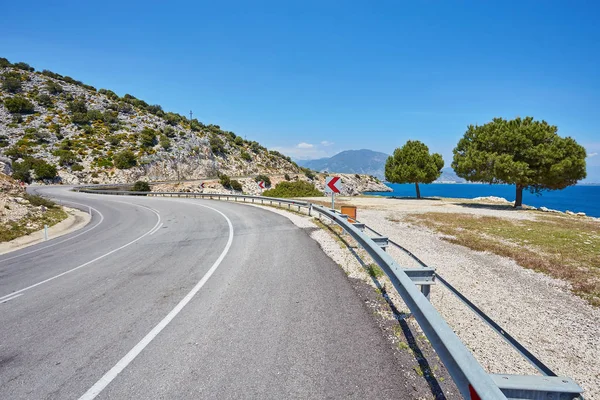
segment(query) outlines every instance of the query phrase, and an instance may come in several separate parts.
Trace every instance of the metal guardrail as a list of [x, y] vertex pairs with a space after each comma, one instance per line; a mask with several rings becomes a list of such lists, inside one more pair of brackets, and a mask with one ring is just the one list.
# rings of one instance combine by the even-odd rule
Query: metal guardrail
[[[402, 267], [378, 244], [364, 232], [366, 225], [359, 223], [354, 224], [348, 221], [348, 216], [331, 209], [304, 201], [256, 196], [229, 194], [213, 194], [178, 192], [140, 192], [117, 190], [95, 190], [91, 187], [75, 187], [75, 191], [86, 193], [118, 195], [145, 195], [155, 197], [182, 197], [237, 201], [240, 199], [254, 203], [286, 205], [290, 207], [307, 208], [309, 216], [314, 211], [336, 223], [354, 239], [384, 271], [418, 323], [465, 399], [503, 399], [568, 400], [580, 398], [583, 391], [579, 385], [568, 377], [509, 375], [488, 374], [478, 362], [427, 298], [429, 286], [432, 282], [418, 281], [419, 277], [409, 276], [409, 274], [418, 275]], [[417, 284], [428, 288], [422, 292], [417, 289]], [[410, 270], [424, 271], [428, 268], [419, 268]], [[433, 278], [433, 272], [429, 275]]]

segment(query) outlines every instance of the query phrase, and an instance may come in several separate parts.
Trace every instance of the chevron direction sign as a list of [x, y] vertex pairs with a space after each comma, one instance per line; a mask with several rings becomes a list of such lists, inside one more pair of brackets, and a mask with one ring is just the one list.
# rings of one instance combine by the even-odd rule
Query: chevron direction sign
[[325, 189], [325, 193], [340, 193], [341, 189], [341, 180], [339, 176], [334, 176], [332, 177], [327, 177], [326, 180]]
[[259, 180], [258, 185], [261, 189], [265, 189], [265, 183], [264, 181], [260, 181]]

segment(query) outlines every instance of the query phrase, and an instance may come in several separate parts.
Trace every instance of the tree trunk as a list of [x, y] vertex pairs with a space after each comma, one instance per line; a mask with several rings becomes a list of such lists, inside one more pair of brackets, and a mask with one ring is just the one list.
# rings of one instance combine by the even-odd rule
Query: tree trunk
[[420, 190], [418, 182], [415, 182], [416, 187], [416, 191], [417, 199], [420, 199], [421, 197]]
[[516, 186], [516, 198], [514, 206], [516, 209], [516, 207], [520, 207], [522, 206], [522, 202], [523, 186], [522, 186], [518, 184]]

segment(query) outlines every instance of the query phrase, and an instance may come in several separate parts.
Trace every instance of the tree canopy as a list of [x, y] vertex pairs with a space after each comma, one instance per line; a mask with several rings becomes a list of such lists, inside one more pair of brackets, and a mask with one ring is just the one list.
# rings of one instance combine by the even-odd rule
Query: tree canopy
[[421, 198], [418, 183], [431, 183], [440, 176], [444, 163], [442, 156], [438, 153], [430, 154], [427, 146], [423, 142], [409, 140], [404, 146], [395, 150], [392, 156], [387, 159], [385, 167], [385, 177], [387, 181], [394, 183], [415, 183], [417, 198]]
[[471, 181], [493, 183], [516, 184], [516, 196], [515, 207], [522, 206], [522, 190], [526, 189], [538, 194], [545, 190], [559, 190], [577, 183], [577, 181], [586, 177], [586, 150], [570, 137], [563, 138], [557, 134], [558, 128], [543, 121], [535, 121], [532, 117], [518, 118], [509, 121], [498, 117], [483, 126], [471, 125], [456, 146], [452, 165], [458, 176]]

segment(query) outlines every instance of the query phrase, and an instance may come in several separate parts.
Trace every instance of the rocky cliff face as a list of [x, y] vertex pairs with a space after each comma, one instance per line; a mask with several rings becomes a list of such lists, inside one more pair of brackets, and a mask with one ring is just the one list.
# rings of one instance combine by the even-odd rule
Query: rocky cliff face
[[[163, 191], [202, 193], [239, 193], [223, 187], [220, 183], [218, 179], [203, 180], [175, 183], [166, 183], [153, 185], [151, 190], [156, 192]], [[342, 181], [342, 191], [341, 195], [348, 196], [356, 196], [363, 192], [376, 191], [393, 191], [375, 178], [367, 175], [345, 174], [336, 174], [336, 176], [340, 176]], [[326, 176], [326, 174], [316, 174], [313, 180], [303, 174], [297, 174], [293, 175], [288, 175], [291, 181], [303, 180], [313, 183], [317, 189], [324, 192]], [[259, 195], [263, 192], [252, 177], [235, 178], [241, 183], [243, 189], [241, 193], [253, 195]], [[285, 180], [284, 175], [270, 175], [272, 187]], [[204, 188], [200, 187], [204, 182]]]
[[[124, 183], [139, 180], [158, 180], [191, 179], [216, 175], [221, 172], [233, 176], [258, 174], [299, 173], [299, 168], [288, 158], [274, 151], [269, 151], [255, 142], [247, 141], [214, 125], [206, 125], [173, 113], [166, 113], [158, 106], [152, 106], [130, 95], [120, 97], [108, 90], [99, 90], [51, 72], [33, 72], [9, 66], [0, 69], [0, 156], [3, 160], [1, 166], [5, 172], [11, 172], [7, 158], [12, 159], [13, 169], [26, 159], [42, 160], [57, 169], [56, 181], [70, 184], [89, 183]], [[120, 162], [119, 157], [129, 150], [133, 155], [133, 162]], [[32, 180], [38, 178], [32, 173]]]

